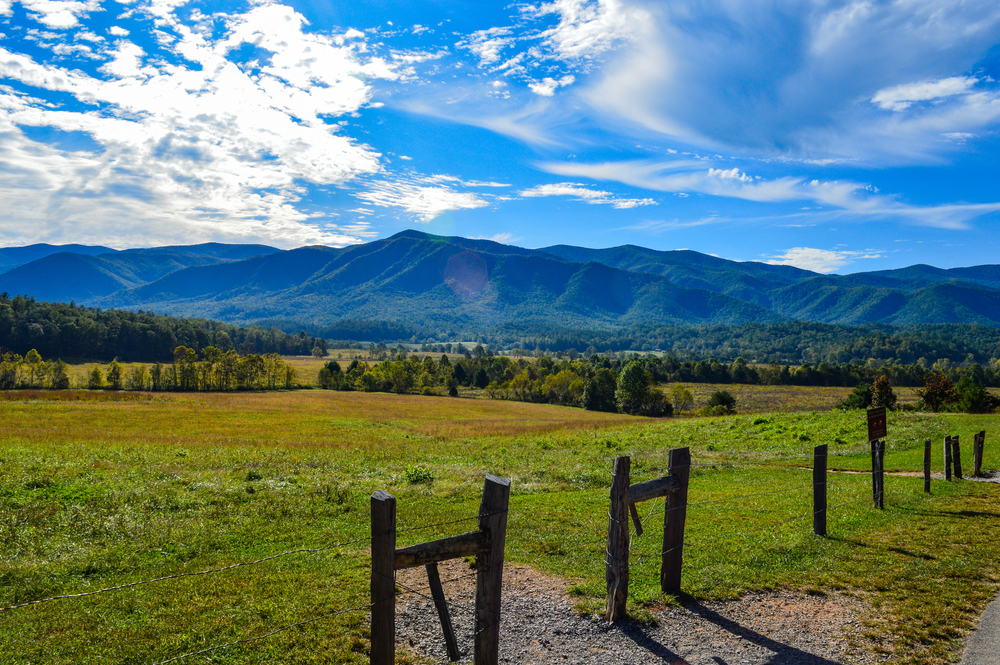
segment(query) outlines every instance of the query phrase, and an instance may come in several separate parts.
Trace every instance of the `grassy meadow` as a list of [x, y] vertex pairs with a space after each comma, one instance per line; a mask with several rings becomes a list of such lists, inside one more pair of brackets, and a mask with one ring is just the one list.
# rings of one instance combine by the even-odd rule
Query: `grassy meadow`
[[[157, 663], [187, 652], [267, 633], [279, 627], [367, 605], [369, 495], [381, 487], [398, 497], [399, 547], [475, 529], [475, 521], [420, 527], [476, 516], [484, 472], [513, 478], [506, 559], [572, 580], [581, 611], [598, 611], [603, 604], [608, 485], [614, 456], [632, 455], [633, 482], [664, 475], [669, 448], [691, 446], [693, 461], [683, 586], [692, 598], [731, 598], [749, 590], [784, 588], [822, 594], [835, 591], [856, 595], [871, 606], [861, 650], [877, 650], [883, 660], [904, 663], [957, 662], [963, 636], [998, 589], [998, 486], [990, 483], [935, 481], [930, 496], [922, 492], [921, 463], [924, 438], [934, 441], [935, 469], [940, 470], [940, 442], [947, 433], [963, 435], [966, 469], [971, 470], [971, 434], [987, 429], [986, 468], [1000, 468], [995, 416], [891, 414], [886, 461], [886, 483], [886, 511], [872, 509], [868, 453], [863, 412], [816, 411], [657, 420], [516, 402], [312, 390], [245, 394], [158, 394], [75, 391], [7, 393], [0, 400], [0, 607], [245, 562], [293, 550], [312, 549], [211, 575], [182, 577], [87, 597], [58, 600], [0, 612], [0, 663]], [[367, 613], [344, 613], [210, 654], [213, 663], [367, 663]], [[638, 506], [649, 530], [634, 540], [630, 611], [637, 615], [675, 599], [659, 594], [657, 522], [662, 522], [662, 501]], [[829, 536], [811, 535], [811, 453], [820, 443], [830, 444]], [[803, 403], [826, 389], [789, 389], [788, 396], [771, 389], [760, 404]], [[398, 662], [415, 662], [414, 656], [399, 652]]]

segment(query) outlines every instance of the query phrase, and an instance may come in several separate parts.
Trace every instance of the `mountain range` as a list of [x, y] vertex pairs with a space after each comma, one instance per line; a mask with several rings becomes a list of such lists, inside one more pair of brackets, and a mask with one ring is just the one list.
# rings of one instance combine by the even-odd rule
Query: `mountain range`
[[92, 306], [151, 310], [163, 314], [206, 317], [237, 324], [275, 322], [319, 328], [346, 321], [393, 322], [451, 337], [504, 328], [538, 332], [575, 329], [612, 329], [641, 325], [772, 323], [791, 320], [846, 324], [885, 323], [889, 324], [978, 323], [1000, 328], [1000, 266], [988, 265], [946, 270], [925, 265], [848, 275], [824, 275], [793, 267], [727, 260], [687, 250], [660, 251], [629, 245], [601, 250], [561, 245], [532, 250], [494, 242], [405, 231], [385, 239], [343, 248], [316, 246], [286, 250], [260, 245], [207, 244], [118, 251], [106, 247], [38, 245], [0, 249], [0, 292]]

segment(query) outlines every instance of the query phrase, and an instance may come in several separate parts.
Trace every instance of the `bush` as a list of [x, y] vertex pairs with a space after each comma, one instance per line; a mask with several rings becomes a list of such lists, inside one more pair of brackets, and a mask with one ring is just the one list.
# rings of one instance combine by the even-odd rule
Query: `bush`
[[842, 410], [865, 409], [871, 407], [872, 403], [872, 388], [868, 383], [863, 382], [858, 384], [849, 396], [842, 402], [835, 407]]
[[721, 390], [712, 394], [708, 401], [707, 406], [712, 412], [710, 415], [730, 415], [736, 413], [736, 398], [727, 391]]
[[642, 411], [642, 415], [653, 417], [669, 417], [673, 415], [673, 406], [667, 399], [665, 393], [659, 387], [655, 387], [649, 390], [646, 402]]
[[409, 467], [405, 470], [404, 475], [405, 479], [411, 484], [428, 483], [433, 482], [434, 476], [430, 470], [424, 467], [418, 466], [413, 467]]

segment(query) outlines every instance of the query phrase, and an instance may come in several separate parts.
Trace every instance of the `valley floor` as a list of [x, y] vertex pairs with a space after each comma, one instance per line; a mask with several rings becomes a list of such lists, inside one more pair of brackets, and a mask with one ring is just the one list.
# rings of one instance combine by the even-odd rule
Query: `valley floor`
[[[935, 480], [928, 496], [919, 477], [925, 438], [934, 441], [936, 471], [943, 435], [960, 434], [968, 452], [973, 432], [987, 430], [985, 468], [1000, 469], [995, 416], [890, 414], [884, 512], [871, 507], [870, 459], [863, 412], [811, 411], [756, 413], [714, 418], [649, 419], [514, 402], [311, 390], [285, 393], [208, 394], [77, 393], [75, 401], [52, 399], [53, 394], [7, 393], [0, 402], [0, 661], [15, 663], [159, 662], [186, 653], [240, 641], [210, 654], [217, 663], [368, 662], [369, 496], [378, 488], [397, 496], [400, 548], [473, 529], [485, 472], [512, 478], [506, 561], [563, 584], [558, 594], [583, 617], [602, 612], [611, 463], [619, 454], [632, 457], [632, 483], [664, 476], [669, 448], [690, 447], [693, 461], [682, 586], [684, 608], [703, 607], [724, 617], [737, 598], [749, 610], [786, 617], [793, 597], [805, 608], [842, 599], [856, 625], [839, 648], [821, 657], [851, 662], [956, 663], [969, 630], [998, 589], [998, 486], [988, 483]], [[676, 600], [659, 592], [661, 501], [638, 506], [647, 533], [632, 540], [629, 612], [635, 619], [669, 625]], [[812, 454], [818, 444], [830, 446], [829, 529], [826, 539], [811, 535]], [[819, 404], [816, 390], [770, 395], [766, 400]], [[535, 594], [512, 591], [509, 601], [526, 613]], [[398, 662], [419, 662], [422, 649], [403, 643]], [[400, 608], [419, 607], [421, 596], [401, 588]], [[765, 634], [749, 619], [732, 619], [752, 633]], [[168, 578], [100, 593], [104, 588]], [[681, 645], [662, 647], [685, 658]]]

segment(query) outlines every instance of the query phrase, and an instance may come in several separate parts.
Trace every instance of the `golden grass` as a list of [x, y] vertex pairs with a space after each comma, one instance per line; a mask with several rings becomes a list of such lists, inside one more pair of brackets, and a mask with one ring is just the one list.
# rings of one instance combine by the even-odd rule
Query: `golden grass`
[[129, 400], [100, 399], [86, 413], [86, 427], [81, 427], [79, 408], [51, 399], [61, 394], [73, 400], [78, 391], [19, 391], [6, 394], [2, 400], [10, 404], [5, 435], [28, 440], [71, 440], [75, 442], [110, 442], [177, 443], [182, 437], [187, 443], [350, 447], [356, 445], [368, 446], [400, 440], [400, 436], [417, 435], [443, 441], [469, 438], [514, 437], [558, 431], [570, 432], [634, 424], [635, 418], [555, 406], [486, 400], [377, 393], [318, 391], [243, 393], [159, 393], [154, 400], [146, 393], [90, 393], [85, 391], [81, 394], [108, 397], [135, 396]]
[[[829, 411], [846, 399], [853, 389], [845, 387], [830, 387], [774, 386], [731, 384], [683, 384], [694, 396], [693, 412], [706, 405], [710, 396], [716, 391], [725, 390], [731, 393], [737, 400], [737, 412], [748, 414], [782, 412]], [[918, 399], [916, 388], [900, 387], [895, 389], [900, 405], [917, 403]], [[668, 393], [677, 384], [662, 384], [662, 388]]]

